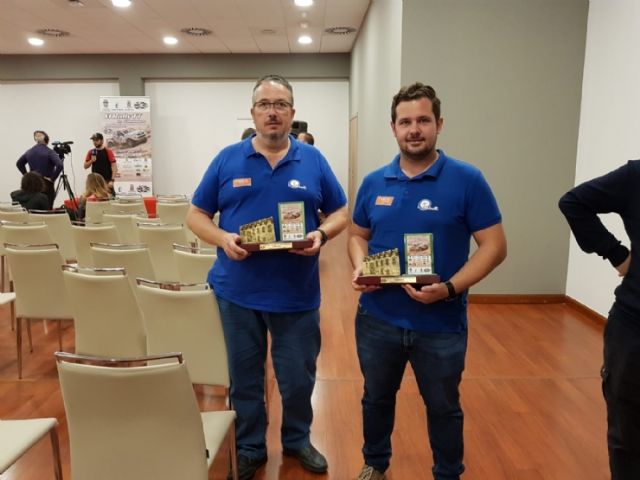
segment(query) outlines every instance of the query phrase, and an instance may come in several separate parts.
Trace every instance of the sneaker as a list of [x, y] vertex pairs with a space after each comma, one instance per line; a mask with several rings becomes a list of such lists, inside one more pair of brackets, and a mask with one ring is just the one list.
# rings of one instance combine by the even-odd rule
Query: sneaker
[[[260, 459], [252, 459], [245, 456], [239, 453], [237, 460], [238, 478], [240, 480], [248, 480], [252, 479], [259, 468], [267, 462], [267, 456]], [[233, 480], [233, 476], [230, 472], [226, 480]]]
[[298, 450], [286, 449], [283, 450], [283, 455], [297, 458], [303, 468], [314, 473], [326, 473], [328, 466], [326, 459], [313, 445], [309, 444], [308, 446]]
[[385, 474], [377, 470], [373, 467], [365, 464], [363, 468], [356, 479], [357, 480], [385, 480], [386, 478]]

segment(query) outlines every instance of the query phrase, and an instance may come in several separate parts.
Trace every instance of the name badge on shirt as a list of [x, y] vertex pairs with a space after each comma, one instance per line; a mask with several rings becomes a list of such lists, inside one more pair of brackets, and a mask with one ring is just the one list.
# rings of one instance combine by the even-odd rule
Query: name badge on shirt
[[234, 188], [243, 187], [247, 187], [252, 185], [252, 181], [251, 178], [238, 178], [233, 180], [233, 186]]
[[394, 197], [390, 196], [377, 196], [376, 198], [375, 205], [386, 206], [391, 206], [394, 200]]

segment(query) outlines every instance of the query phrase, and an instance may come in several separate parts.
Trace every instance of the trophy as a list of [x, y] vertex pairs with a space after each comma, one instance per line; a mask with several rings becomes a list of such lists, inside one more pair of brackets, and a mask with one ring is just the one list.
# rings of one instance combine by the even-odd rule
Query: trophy
[[406, 272], [403, 276], [401, 272], [399, 251], [397, 248], [366, 256], [363, 260], [362, 274], [355, 280], [358, 285], [378, 285], [382, 286], [396, 284], [402, 284], [425, 285], [440, 282], [440, 276], [433, 272], [433, 239], [432, 234], [405, 234], [404, 238], [405, 248], [405, 262]]
[[313, 246], [313, 241], [306, 238], [303, 202], [285, 202], [278, 204], [278, 208], [280, 224], [280, 241], [276, 240], [275, 228], [273, 217], [268, 217], [240, 226], [240, 234], [241, 240], [240, 247], [250, 252], [259, 251], [265, 251], [299, 249], [307, 248]]

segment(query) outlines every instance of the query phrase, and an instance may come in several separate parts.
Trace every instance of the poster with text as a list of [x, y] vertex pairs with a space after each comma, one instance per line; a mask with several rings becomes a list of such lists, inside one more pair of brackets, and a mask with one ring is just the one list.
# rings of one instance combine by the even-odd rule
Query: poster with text
[[118, 173], [116, 177], [114, 187], [116, 194], [139, 194], [145, 196], [153, 196], [152, 179], [152, 142], [150, 112], [150, 97], [120, 96], [103, 96], [98, 100], [103, 124], [102, 129], [105, 145], [113, 151], [116, 158]]

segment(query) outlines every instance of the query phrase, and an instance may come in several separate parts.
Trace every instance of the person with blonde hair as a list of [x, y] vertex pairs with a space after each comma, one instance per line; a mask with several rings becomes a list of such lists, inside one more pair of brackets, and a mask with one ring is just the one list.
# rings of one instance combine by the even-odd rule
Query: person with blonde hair
[[89, 173], [86, 178], [85, 191], [81, 197], [78, 206], [78, 219], [84, 219], [86, 210], [86, 201], [96, 201], [107, 200], [112, 197], [110, 188], [101, 174], [97, 173]]

